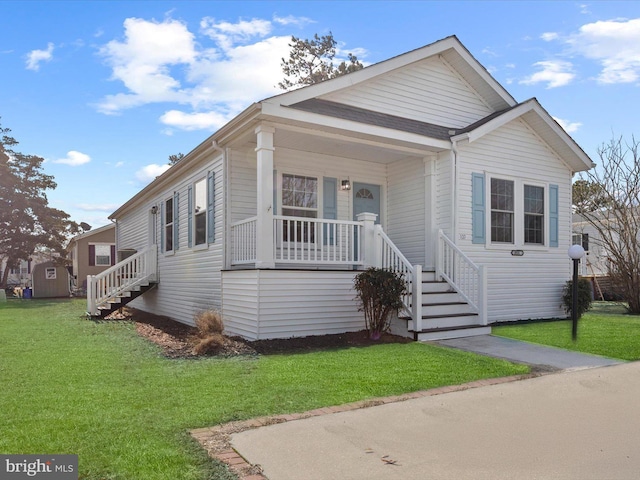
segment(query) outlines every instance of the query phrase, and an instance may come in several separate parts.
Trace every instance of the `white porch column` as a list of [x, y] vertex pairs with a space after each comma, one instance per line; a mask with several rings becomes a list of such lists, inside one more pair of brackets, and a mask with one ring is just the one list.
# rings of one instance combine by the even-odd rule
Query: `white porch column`
[[382, 239], [377, 233], [377, 225], [375, 225], [375, 221], [378, 215], [373, 213], [364, 212], [357, 215], [356, 218], [358, 222], [363, 222], [363, 229], [362, 238], [360, 244], [362, 258], [365, 268], [376, 267], [382, 267]]
[[273, 157], [274, 153], [274, 138], [275, 128], [269, 126], [261, 125], [256, 128], [257, 142], [256, 154], [257, 158], [257, 190], [256, 255], [256, 268], [263, 269], [275, 268], [274, 253], [273, 187], [274, 183], [273, 173], [274, 167]]

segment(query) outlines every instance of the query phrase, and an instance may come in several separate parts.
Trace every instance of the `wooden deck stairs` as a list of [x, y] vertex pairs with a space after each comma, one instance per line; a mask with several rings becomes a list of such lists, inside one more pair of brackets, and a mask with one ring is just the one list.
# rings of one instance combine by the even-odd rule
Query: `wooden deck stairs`
[[131, 288], [130, 290], [120, 293], [115, 296], [108, 299], [107, 302], [97, 307], [97, 315], [91, 315], [92, 318], [104, 318], [123, 307], [132, 301], [153, 288], [157, 285], [157, 283], [148, 281], [149, 282], [144, 282]]

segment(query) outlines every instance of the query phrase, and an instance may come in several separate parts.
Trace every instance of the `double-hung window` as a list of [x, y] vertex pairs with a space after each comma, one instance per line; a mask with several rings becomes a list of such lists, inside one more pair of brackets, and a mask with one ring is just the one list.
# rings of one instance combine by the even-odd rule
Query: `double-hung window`
[[207, 241], [207, 182], [205, 177], [194, 184], [194, 197], [193, 214], [194, 236], [195, 246], [205, 244]]
[[95, 266], [109, 266], [112, 264], [111, 257], [111, 245], [104, 245], [96, 244], [95, 247]]
[[[522, 247], [527, 246], [558, 246], [558, 185], [537, 184], [521, 179], [508, 179], [495, 176], [473, 173], [472, 178], [472, 215], [473, 243]], [[485, 196], [485, 180], [487, 192]], [[484, 235], [486, 230], [488, 238]], [[485, 216], [485, 204], [487, 212]]]
[[165, 200], [164, 217], [164, 230], [165, 248], [165, 252], [172, 252], [174, 249], [173, 243], [174, 233], [173, 234], [174, 224], [173, 220], [174, 218], [174, 206], [173, 197]]
[[[312, 218], [317, 218], [318, 214], [318, 179], [314, 177], [286, 174], [282, 174], [282, 212], [283, 216]], [[283, 240], [286, 241], [315, 243], [315, 228], [313, 223], [301, 221], [289, 221], [285, 220], [283, 223]]]

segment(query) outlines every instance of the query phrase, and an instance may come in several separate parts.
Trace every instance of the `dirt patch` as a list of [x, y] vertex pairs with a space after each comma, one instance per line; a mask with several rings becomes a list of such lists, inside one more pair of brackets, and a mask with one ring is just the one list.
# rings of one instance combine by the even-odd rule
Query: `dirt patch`
[[195, 358], [208, 356], [225, 357], [244, 355], [298, 353], [340, 348], [357, 347], [363, 347], [388, 343], [411, 343], [411, 339], [394, 335], [386, 334], [379, 340], [371, 340], [366, 331], [282, 339], [249, 341], [239, 337], [225, 337], [222, 345], [213, 352], [197, 355], [194, 351], [194, 347], [199, 340], [197, 329], [162, 316], [155, 315], [128, 307], [124, 307], [107, 318], [107, 320], [125, 320], [135, 322], [138, 334], [161, 347], [165, 356], [172, 358]]

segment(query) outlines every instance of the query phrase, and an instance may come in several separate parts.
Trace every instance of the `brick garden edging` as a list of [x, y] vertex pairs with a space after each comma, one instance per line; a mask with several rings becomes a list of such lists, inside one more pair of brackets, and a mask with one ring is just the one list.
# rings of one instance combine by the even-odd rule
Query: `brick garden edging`
[[264, 476], [260, 466], [249, 464], [237, 451], [232, 448], [230, 440], [232, 435], [249, 429], [324, 415], [349, 411], [413, 399], [438, 395], [486, 386], [502, 384], [537, 377], [544, 374], [544, 372], [537, 372], [528, 374], [479, 380], [459, 385], [446, 386], [399, 395], [366, 400], [335, 406], [320, 408], [306, 412], [259, 417], [243, 421], [236, 421], [205, 428], [195, 429], [190, 431], [191, 436], [201, 444], [212, 458], [226, 464], [232, 472], [236, 474], [240, 480], [269, 480]]

